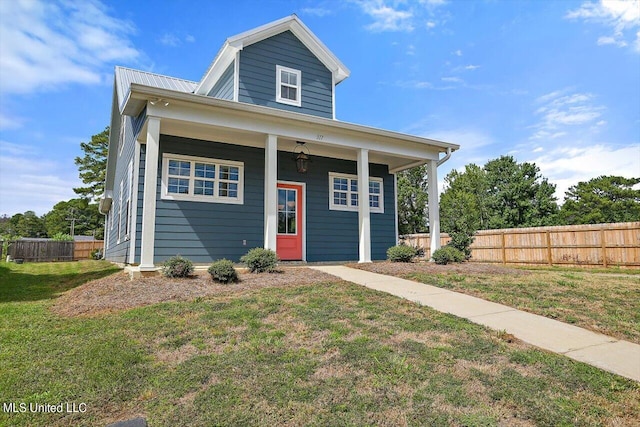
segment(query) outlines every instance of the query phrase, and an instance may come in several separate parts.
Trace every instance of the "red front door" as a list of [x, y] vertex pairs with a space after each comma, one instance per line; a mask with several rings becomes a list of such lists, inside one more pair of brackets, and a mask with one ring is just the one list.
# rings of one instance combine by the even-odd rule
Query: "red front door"
[[302, 185], [288, 184], [283, 184], [279, 183], [277, 186], [278, 190], [278, 219], [277, 246], [276, 251], [281, 260], [302, 260], [303, 232], [302, 226], [303, 196], [303, 189]]

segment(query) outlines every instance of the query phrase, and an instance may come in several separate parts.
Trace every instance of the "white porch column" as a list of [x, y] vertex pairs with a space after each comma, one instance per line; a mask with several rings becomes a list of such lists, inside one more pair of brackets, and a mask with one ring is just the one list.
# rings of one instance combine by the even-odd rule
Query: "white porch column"
[[160, 126], [160, 118], [150, 116], [147, 119], [147, 132], [145, 162], [145, 167], [142, 216], [143, 215], [141, 234], [141, 259], [139, 268], [142, 271], [155, 269], [154, 262], [155, 227], [158, 166]]
[[265, 143], [265, 188], [264, 193], [265, 197], [264, 216], [264, 237], [265, 235], [264, 248], [276, 251], [277, 235], [277, 180], [277, 136], [269, 134], [266, 138]]
[[430, 253], [432, 254], [441, 247], [440, 242], [440, 229], [439, 206], [438, 192], [437, 169], [437, 160], [428, 160], [426, 166], [427, 164], [428, 196], [429, 228], [430, 232]]
[[357, 156], [358, 195], [359, 240], [359, 263], [371, 262], [371, 242], [370, 219], [369, 192], [369, 158], [367, 149], [359, 149]]

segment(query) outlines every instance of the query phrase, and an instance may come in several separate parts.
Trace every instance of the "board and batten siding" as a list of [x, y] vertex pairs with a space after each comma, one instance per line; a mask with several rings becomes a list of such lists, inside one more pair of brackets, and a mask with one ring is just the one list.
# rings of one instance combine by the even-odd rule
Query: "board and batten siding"
[[[332, 79], [332, 74], [312, 52], [290, 31], [286, 31], [246, 47], [240, 52], [239, 75], [239, 101], [254, 104], [307, 114], [333, 119]], [[302, 76], [301, 85], [302, 98], [300, 107], [280, 103], [276, 102], [276, 64], [301, 71]]]
[[[278, 179], [283, 181], [304, 182], [306, 186], [306, 247], [307, 261], [358, 261], [359, 255], [358, 211], [329, 210], [330, 187], [329, 172], [357, 175], [357, 162], [317, 156], [313, 156], [308, 173], [303, 175], [297, 173], [291, 153], [279, 152], [278, 165]], [[371, 213], [371, 251], [373, 260], [386, 260], [386, 250], [396, 243], [395, 229], [394, 198], [395, 200], [393, 175], [389, 174], [387, 165], [370, 164], [370, 176], [383, 178], [384, 204], [384, 213]]]
[[[107, 232], [105, 258], [111, 261], [125, 263], [134, 262], [129, 259], [130, 236], [131, 230], [125, 233], [130, 216], [126, 210], [126, 203], [131, 194], [132, 177], [129, 173], [129, 164], [133, 161], [136, 142], [136, 138], [141, 129], [146, 117], [146, 108], [135, 118], [124, 116], [122, 133], [123, 141], [119, 140], [119, 144], [123, 144], [121, 152], [119, 147], [111, 147], [119, 151], [115, 174], [112, 204], [111, 208], [107, 216], [105, 225]], [[135, 209], [135, 201], [130, 199], [130, 209]], [[134, 173], [136, 166], [132, 164]], [[125, 206], [121, 206], [120, 200]], [[120, 193], [122, 187], [122, 198]]]
[[211, 90], [208, 94], [209, 96], [222, 99], [233, 100], [234, 98], [234, 74], [235, 62], [234, 60], [224, 72], [220, 78], [215, 84]]

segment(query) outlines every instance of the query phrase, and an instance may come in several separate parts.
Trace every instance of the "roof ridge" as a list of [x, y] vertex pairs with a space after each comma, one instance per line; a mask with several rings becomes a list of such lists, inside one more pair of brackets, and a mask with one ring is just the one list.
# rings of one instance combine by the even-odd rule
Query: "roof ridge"
[[162, 77], [183, 81], [189, 83], [198, 84], [198, 81], [195, 81], [177, 77], [170, 76], [165, 74], [163, 74], [147, 71], [135, 69], [129, 67], [119, 66], [119, 65], [114, 68], [119, 69], [123, 69], [137, 72], [156, 76]]

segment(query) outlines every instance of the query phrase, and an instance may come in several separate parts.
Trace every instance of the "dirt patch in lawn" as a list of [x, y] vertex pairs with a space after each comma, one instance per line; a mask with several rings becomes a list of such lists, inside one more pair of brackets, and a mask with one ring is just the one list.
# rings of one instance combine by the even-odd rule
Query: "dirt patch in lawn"
[[337, 277], [307, 268], [287, 268], [280, 272], [258, 274], [240, 273], [238, 282], [224, 285], [213, 281], [207, 271], [198, 271], [188, 278], [176, 278], [172, 279], [158, 276], [139, 278], [131, 280], [125, 272], [118, 273], [86, 283], [63, 294], [51, 308], [54, 313], [64, 316], [89, 316], [169, 301], [190, 301], [200, 297], [242, 292], [267, 287], [275, 287], [296, 286], [315, 283], [340, 281]]
[[496, 275], [521, 276], [532, 274], [528, 271], [493, 264], [475, 263], [470, 262], [442, 265], [421, 261], [406, 263], [385, 261], [381, 262], [358, 264], [351, 264], [348, 266], [376, 273], [398, 276], [402, 276], [415, 273], [449, 274], [453, 273], [462, 274], [483, 275], [481, 274]]

